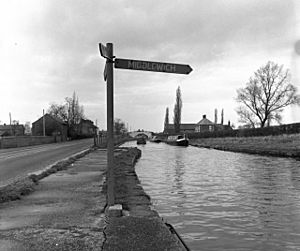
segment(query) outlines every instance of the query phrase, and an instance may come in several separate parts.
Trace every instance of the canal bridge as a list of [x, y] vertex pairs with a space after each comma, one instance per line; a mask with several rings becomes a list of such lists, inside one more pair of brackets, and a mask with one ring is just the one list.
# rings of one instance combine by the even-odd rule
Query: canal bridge
[[147, 131], [132, 131], [134, 132], [129, 132], [129, 135], [134, 138], [142, 137], [151, 138], [153, 134], [153, 132]]

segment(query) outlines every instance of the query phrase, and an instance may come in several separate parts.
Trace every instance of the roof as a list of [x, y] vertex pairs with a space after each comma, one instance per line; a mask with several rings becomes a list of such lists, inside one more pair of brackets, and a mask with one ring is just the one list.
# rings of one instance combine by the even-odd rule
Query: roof
[[45, 115], [39, 118], [39, 119], [32, 123], [33, 124], [34, 124], [40, 120], [45, 116], [46, 117], [47, 116], [51, 118], [60, 124], [66, 125], [67, 123], [60, 119], [47, 113]]
[[2, 133], [0, 130], [0, 136], [9, 136], [10, 134], [6, 131], [2, 131]]
[[48, 115], [49, 116], [56, 121], [61, 124], [68, 124], [59, 118], [47, 113], [48, 114], [43, 115], [45, 116]]
[[18, 128], [21, 129], [25, 126], [24, 125], [18, 124], [13, 124], [11, 125], [0, 125], [0, 130], [10, 130], [11, 128], [18, 129]]
[[210, 125], [215, 124], [206, 118], [204, 118], [198, 122], [197, 125]]

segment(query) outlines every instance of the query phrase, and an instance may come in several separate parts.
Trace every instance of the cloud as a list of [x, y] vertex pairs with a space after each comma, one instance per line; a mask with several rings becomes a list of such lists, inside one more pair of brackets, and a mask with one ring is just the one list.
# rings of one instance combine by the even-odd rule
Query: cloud
[[[23, 3], [13, 0], [1, 9], [0, 26], [6, 36], [0, 42], [1, 57], [0, 64], [2, 71], [0, 75], [1, 87], [7, 93], [3, 98], [1, 93], [0, 105], [5, 109], [5, 114], [12, 109], [23, 120], [32, 120], [31, 114], [35, 114], [50, 102], [62, 102], [65, 96], [72, 96], [73, 90], [77, 93], [81, 102], [86, 105], [86, 113], [105, 125], [105, 109], [106, 87], [103, 78], [105, 60], [99, 54], [98, 43], [113, 42], [115, 55], [121, 58], [128, 58], [157, 61], [190, 64], [194, 71], [187, 76], [156, 73], [115, 70], [115, 100], [117, 115], [125, 120], [129, 119], [131, 124], [137, 123], [140, 128], [153, 122], [156, 128], [161, 126], [166, 106], [173, 107], [176, 87], [180, 85], [184, 94], [184, 117], [191, 121], [196, 119], [212, 107], [219, 106], [218, 101], [227, 104], [228, 110], [232, 110], [231, 116], [234, 117], [234, 101], [235, 89], [247, 81], [253, 72], [268, 60], [279, 61], [289, 67], [288, 59], [295, 42], [295, 32], [294, 28], [296, 13], [295, 1], [287, 0], [262, 1], [210, 0], [199, 1], [189, 0], [182, 1], [178, 0], [155, 2], [149, 0], [131, 1], [120, 0], [112, 1], [104, 0], [100, 1], [54, 0], [50, 1], [30, 0]], [[22, 114], [22, 104], [27, 104], [26, 109], [31, 111], [28, 115]], [[35, 100], [35, 106], [28, 104], [28, 97]], [[149, 117], [142, 116], [146, 109], [149, 113]], [[14, 99], [18, 100], [18, 106], [10, 101]]]

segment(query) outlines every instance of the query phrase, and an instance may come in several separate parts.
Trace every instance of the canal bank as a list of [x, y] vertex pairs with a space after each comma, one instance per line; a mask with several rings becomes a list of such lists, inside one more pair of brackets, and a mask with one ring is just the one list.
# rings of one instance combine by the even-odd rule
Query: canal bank
[[186, 250], [171, 226], [165, 224], [156, 211], [151, 208], [150, 198], [144, 191], [134, 170], [134, 166], [141, 153], [139, 150], [121, 148], [116, 151], [115, 165], [116, 185], [116, 202], [123, 206], [122, 216], [116, 217], [106, 215], [106, 187], [105, 183], [106, 165], [106, 150], [96, 150], [77, 160], [63, 170], [59, 171], [39, 180], [31, 193], [25, 196], [20, 196], [18, 200], [0, 203], [0, 250], [122, 250]]
[[145, 192], [135, 171], [135, 164], [141, 155], [141, 151], [136, 148], [120, 148], [116, 151], [114, 164], [115, 184], [115, 204], [122, 205], [121, 217], [107, 216], [107, 224], [104, 230], [106, 239], [103, 246], [103, 250], [107, 251], [112, 250], [120, 250], [124, 251], [139, 250], [175, 250], [173, 251], [187, 250], [174, 228], [170, 225], [165, 223], [156, 211], [152, 207], [151, 199]]
[[236, 152], [240, 152], [252, 154], [257, 154], [271, 156], [300, 158], [300, 134], [287, 134], [285, 135], [268, 136], [252, 137], [234, 137], [206, 138], [190, 139], [190, 145], [198, 147], [211, 148], [219, 150]]

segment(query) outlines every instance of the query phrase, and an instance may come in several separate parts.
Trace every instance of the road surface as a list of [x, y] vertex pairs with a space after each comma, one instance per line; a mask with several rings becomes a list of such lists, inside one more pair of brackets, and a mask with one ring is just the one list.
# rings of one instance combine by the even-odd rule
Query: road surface
[[82, 139], [84, 140], [79, 140], [60, 143], [47, 144], [43, 145], [16, 148], [4, 149], [0, 149], [0, 185], [6, 184], [10, 181], [15, 178], [21, 177], [29, 173], [39, 170], [43, 169], [49, 165], [55, 163], [55, 162], [68, 157], [71, 155], [89, 148], [89, 147], [93, 145], [93, 139]]

